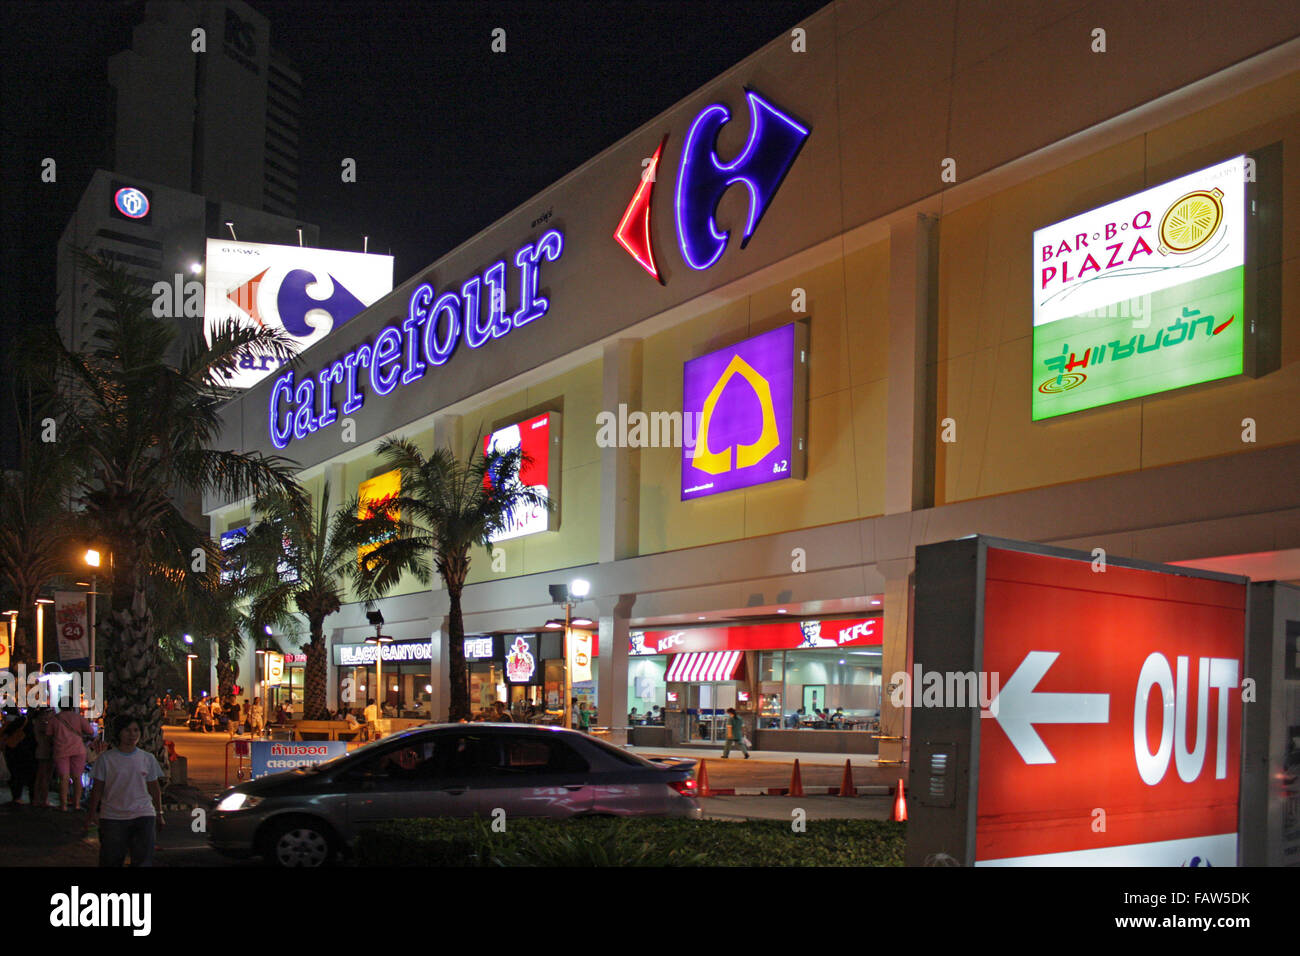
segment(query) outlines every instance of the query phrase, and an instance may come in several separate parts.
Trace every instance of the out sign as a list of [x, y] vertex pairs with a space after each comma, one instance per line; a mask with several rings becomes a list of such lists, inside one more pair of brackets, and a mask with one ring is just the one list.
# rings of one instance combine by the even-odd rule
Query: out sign
[[[982, 623], [982, 669], [1000, 675], [1001, 689], [989, 706], [989, 719], [977, 721], [978, 776], [974, 862], [978, 865], [1186, 865], [1194, 858], [1220, 866], [1236, 863], [1243, 704], [1238, 690], [1244, 657], [1246, 585], [1226, 576], [1133, 568], [1109, 559], [1106, 574], [1093, 574], [1089, 554], [1075, 559], [990, 546], [987, 552]], [[1096, 807], [1108, 808], [1105, 831], [1096, 832], [1087, 823]]]

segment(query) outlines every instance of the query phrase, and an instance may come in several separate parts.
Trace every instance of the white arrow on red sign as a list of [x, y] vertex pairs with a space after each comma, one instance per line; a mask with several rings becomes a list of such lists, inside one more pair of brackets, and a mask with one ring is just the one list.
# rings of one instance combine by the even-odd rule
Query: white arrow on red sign
[[988, 708], [1026, 764], [1046, 764], [1057, 762], [1034, 728], [1035, 724], [1060, 723], [1109, 723], [1109, 694], [1039, 693], [1034, 690], [1059, 655], [1059, 652], [1030, 651]]

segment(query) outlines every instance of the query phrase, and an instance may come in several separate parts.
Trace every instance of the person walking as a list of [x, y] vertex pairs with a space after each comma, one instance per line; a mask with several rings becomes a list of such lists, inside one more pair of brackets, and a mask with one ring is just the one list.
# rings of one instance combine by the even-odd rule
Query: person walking
[[749, 752], [744, 735], [744, 720], [739, 716], [734, 708], [727, 708], [728, 717], [726, 721], [726, 742], [724, 747], [723, 758], [728, 760], [730, 751], [734, 745], [738, 745], [744, 754], [745, 759], [749, 759]]
[[256, 736], [262, 735], [264, 728], [265, 721], [263, 708], [259, 697], [255, 697], [250, 707], [249, 715], [250, 733]]
[[[35, 756], [36, 760], [35, 783], [31, 793], [31, 805], [44, 808], [49, 806], [49, 787], [53, 768], [52, 739], [49, 733], [49, 727], [54, 715], [53, 710], [47, 706], [40, 706], [35, 712], [31, 726], [31, 731], [35, 739]], [[30, 711], [28, 717], [33, 717]]]
[[113, 721], [112, 734], [115, 748], [104, 752], [95, 763], [87, 826], [98, 824], [100, 845], [99, 863], [100, 867], [121, 867], [129, 853], [132, 867], [152, 866], [157, 829], [165, 825], [162, 809], [160, 780], [162, 771], [153, 755], [137, 747], [141, 736], [140, 723], [134, 718], [122, 714]]
[[[82, 777], [87, 761], [86, 741], [94, 737], [94, 728], [87, 719], [75, 710], [68, 708], [57, 713], [47, 726], [47, 734], [52, 738], [52, 753], [54, 770], [59, 782], [59, 801], [61, 810], [65, 812], [80, 809], [83, 789]], [[68, 787], [70, 777], [73, 787], [73, 804], [68, 804]]]
[[10, 719], [0, 731], [0, 752], [4, 757], [10, 776], [8, 783], [12, 799], [10, 807], [22, 806], [21, 800], [25, 786], [30, 803], [35, 804], [37, 765], [37, 743], [34, 717], [30, 714], [24, 715], [15, 707], [5, 713]]

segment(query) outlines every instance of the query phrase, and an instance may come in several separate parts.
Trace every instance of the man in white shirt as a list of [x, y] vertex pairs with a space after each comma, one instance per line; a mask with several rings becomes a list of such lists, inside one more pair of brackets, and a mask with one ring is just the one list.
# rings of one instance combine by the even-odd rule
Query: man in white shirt
[[142, 734], [138, 720], [122, 714], [113, 721], [112, 735], [117, 744], [115, 748], [104, 752], [95, 762], [93, 772], [94, 785], [91, 793], [88, 814], [88, 826], [98, 822], [100, 843], [99, 866], [120, 868], [129, 852], [132, 867], [151, 866], [156, 836], [156, 828], [164, 825], [161, 800], [162, 771], [153, 755], [136, 747]]
[[378, 731], [377, 722], [379, 719], [379, 711], [374, 698], [370, 698], [364, 710], [364, 717], [366, 725], [366, 740], [373, 740], [378, 739]]

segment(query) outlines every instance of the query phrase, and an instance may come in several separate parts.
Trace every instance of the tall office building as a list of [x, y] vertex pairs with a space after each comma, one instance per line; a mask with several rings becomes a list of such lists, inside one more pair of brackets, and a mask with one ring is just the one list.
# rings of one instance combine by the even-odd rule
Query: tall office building
[[89, 347], [103, 306], [90, 279], [71, 253], [75, 247], [126, 266], [147, 290], [160, 281], [182, 288], [171, 317], [180, 326], [175, 348], [177, 355], [187, 339], [201, 328], [202, 295], [197, 308], [183, 309], [185, 282], [201, 281], [206, 238], [231, 235], [230, 222], [241, 241], [316, 245], [319, 229], [296, 219], [298, 127], [302, 83], [296, 70], [270, 47], [269, 21], [241, 0], [151, 3], [133, 32], [132, 47], [109, 58], [108, 72], [113, 98], [108, 170], [96, 170], [61, 237], [58, 251], [57, 324], [65, 345], [77, 351]]
[[298, 172], [298, 119], [301, 101], [301, 77], [288, 61], [271, 49], [268, 20], [240, 0], [217, 2], [147, 3], [143, 22], [134, 29], [132, 48], [114, 55], [109, 62], [109, 80], [114, 92], [113, 169], [123, 175], [289, 217], [296, 215]]

